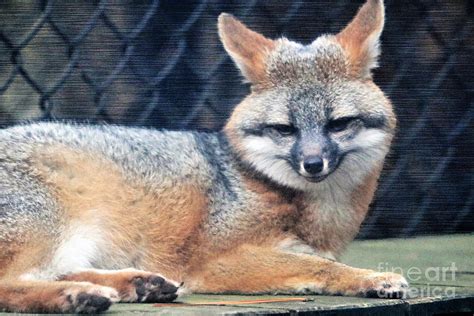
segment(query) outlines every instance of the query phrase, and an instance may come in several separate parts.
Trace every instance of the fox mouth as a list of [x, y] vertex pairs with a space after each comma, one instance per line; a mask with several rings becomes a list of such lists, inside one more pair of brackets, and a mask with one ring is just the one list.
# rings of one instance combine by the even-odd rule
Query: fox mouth
[[293, 169], [296, 173], [307, 181], [313, 183], [318, 183], [323, 181], [335, 171], [339, 165], [341, 161], [338, 161], [337, 165], [333, 168], [330, 169], [327, 173], [323, 174], [314, 175], [314, 176], [304, 172], [304, 171], [299, 170], [299, 166], [295, 166], [292, 161], [288, 158], [284, 157], [279, 157], [286, 161]]
[[306, 180], [313, 183], [317, 183], [322, 181], [326, 179], [330, 174], [329, 172], [328, 174], [322, 175], [312, 176], [308, 176], [300, 174]]

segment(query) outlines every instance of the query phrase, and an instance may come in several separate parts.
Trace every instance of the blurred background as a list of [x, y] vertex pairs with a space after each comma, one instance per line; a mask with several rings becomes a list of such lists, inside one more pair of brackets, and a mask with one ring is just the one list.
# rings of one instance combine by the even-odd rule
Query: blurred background
[[[364, 1], [297, 0], [235, 1], [214, 0], [148, 1], [16, 1], [2, 0], [0, 4], [0, 127], [6, 127], [25, 121], [54, 120], [72, 120], [97, 124], [104, 123], [174, 129], [218, 130], [224, 125], [232, 109], [249, 91], [218, 40], [216, 25], [217, 16], [222, 12], [232, 13], [252, 28], [271, 38], [284, 36], [307, 44], [323, 33], [336, 33], [346, 25]], [[474, 232], [474, 124], [474, 1], [386, 0], [386, 24], [382, 39], [382, 56], [379, 69], [375, 70], [374, 79], [392, 100], [399, 120], [399, 129], [371, 210], [358, 239], [470, 232]]]

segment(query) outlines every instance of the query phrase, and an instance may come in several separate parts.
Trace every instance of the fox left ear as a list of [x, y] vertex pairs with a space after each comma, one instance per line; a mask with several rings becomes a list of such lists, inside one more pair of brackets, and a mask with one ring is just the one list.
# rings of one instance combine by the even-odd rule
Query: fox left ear
[[367, 79], [371, 78], [371, 69], [377, 67], [378, 63], [378, 57], [380, 53], [380, 49], [379, 45], [380, 37], [384, 24], [384, 7], [383, 0], [367, 0], [367, 2], [361, 7], [353, 20], [348, 24], [346, 28], [336, 35], [336, 39], [345, 51], [349, 59], [352, 74], [360, 78]]
[[263, 82], [266, 78], [266, 60], [269, 54], [275, 47], [275, 43], [273, 40], [266, 38], [262, 35], [247, 28], [246, 26], [231, 15], [223, 12], [218, 19], [218, 29], [220, 38], [226, 50], [240, 70], [244, 77], [253, 84], [257, 84]]

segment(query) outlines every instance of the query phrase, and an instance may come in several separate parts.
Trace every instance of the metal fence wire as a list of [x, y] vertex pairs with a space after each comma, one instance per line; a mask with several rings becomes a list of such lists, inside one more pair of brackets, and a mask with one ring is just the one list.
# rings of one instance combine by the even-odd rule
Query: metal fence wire
[[[222, 12], [232, 13], [256, 30], [272, 38], [284, 36], [307, 44], [322, 33], [336, 33], [349, 21], [363, 1], [340, 0], [296, 1], [287, 0], [253, 1], [194, 0], [186, 1], [125, 1], [121, 2], [93, 1], [11, 1], [0, 2], [0, 125], [4, 127], [26, 120], [70, 119], [164, 128], [217, 130], [222, 127], [233, 107], [249, 91], [219, 43], [216, 27], [217, 15]], [[375, 71], [375, 80], [393, 101], [399, 120], [399, 130], [384, 172], [371, 213], [361, 230], [360, 238], [375, 238], [437, 233], [470, 232], [474, 230], [473, 190], [474, 172], [473, 94], [474, 90], [474, 2], [467, 0], [445, 1], [423, 0], [386, 0], [386, 25], [382, 38], [383, 51], [380, 68]]]

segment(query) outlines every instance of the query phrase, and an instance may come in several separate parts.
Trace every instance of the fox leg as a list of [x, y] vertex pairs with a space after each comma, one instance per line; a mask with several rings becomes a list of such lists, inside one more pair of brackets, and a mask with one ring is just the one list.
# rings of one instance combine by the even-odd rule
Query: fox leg
[[177, 298], [177, 292], [179, 287], [178, 283], [171, 281], [160, 275], [130, 268], [121, 270], [110, 270], [88, 269], [79, 272], [61, 276], [58, 280], [71, 281], [85, 281], [117, 289], [121, 302], [141, 303], [142, 302], [150, 303], [163, 302], [170, 302]]
[[97, 313], [107, 310], [111, 304], [119, 299], [117, 291], [112, 288], [93, 284], [86, 282], [65, 282], [43, 281], [28, 281], [12, 280], [10, 281], [0, 281], [0, 311], [35, 313]]
[[8, 243], [0, 241], [0, 311], [35, 313], [97, 313], [107, 310], [112, 303], [119, 300], [119, 293], [113, 288], [85, 282], [57, 282], [48, 269], [42, 273], [39, 269], [43, 268], [39, 262], [45, 262], [50, 246], [46, 240], [37, 236], [38, 243], [21, 244], [12, 240]]
[[209, 293], [309, 293], [354, 296], [398, 298], [404, 297], [408, 288], [406, 280], [400, 275], [392, 273], [382, 273], [370, 270], [354, 268], [340, 263], [309, 254], [299, 254], [283, 252], [277, 248], [249, 245], [243, 245], [238, 248], [209, 260], [198, 268], [188, 274], [185, 283], [191, 291]]

